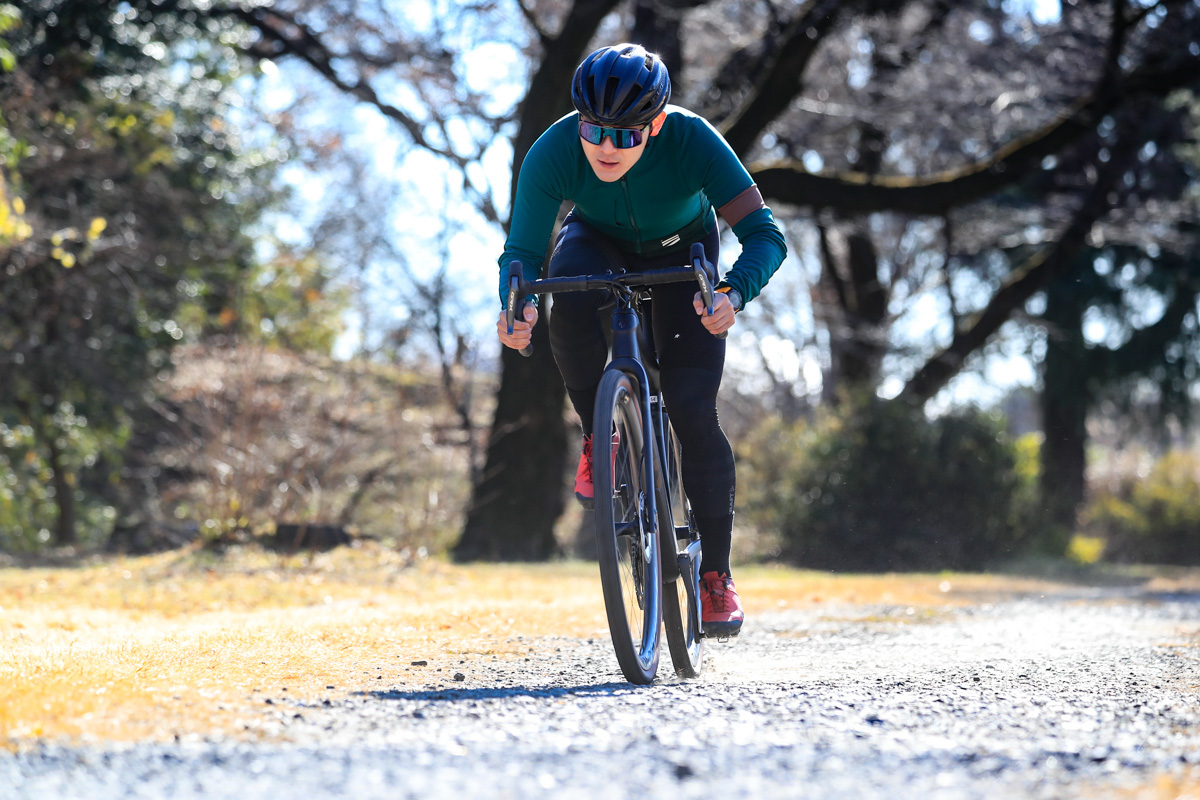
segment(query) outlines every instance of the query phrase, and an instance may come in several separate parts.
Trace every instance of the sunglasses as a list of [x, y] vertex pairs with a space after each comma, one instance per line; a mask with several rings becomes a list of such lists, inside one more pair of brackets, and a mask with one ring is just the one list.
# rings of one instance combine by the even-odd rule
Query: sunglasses
[[629, 149], [638, 146], [643, 142], [646, 128], [635, 128], [605, 127], [589, 122], [581, 120], [579, 124], [579, 134], [582, 139], [594, 145], [600, 145], [605, 137], [609, 137], [617, 149]]

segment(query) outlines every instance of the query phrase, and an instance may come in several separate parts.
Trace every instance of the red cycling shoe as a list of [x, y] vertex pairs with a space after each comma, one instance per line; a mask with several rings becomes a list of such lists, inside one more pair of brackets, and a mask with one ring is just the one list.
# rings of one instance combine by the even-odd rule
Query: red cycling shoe
[[577, 469], [574, 492], [580, 503], [587, 509], [591, 510], [594, 505], [594, 492], [592, 462], [592, 444], [593, 438], [591, 434], [583, 436], [583, 448]]
[[[583, 447], [576, 473], [575, 495], [585, 509], [592, 510], [594, 506], [593, 455], [593, 438], [591, 434], [583, 436]], [[611, 457], [614, 468], [619, 447], [618, 435], [614, 432], [611, 451]]]
[[702, 575], [699, 586], [702, 610], [702, 624], [705, 637], [722, 639], [737, 636], [744, 621], [744, 613], [732, 577], [712, 571]]

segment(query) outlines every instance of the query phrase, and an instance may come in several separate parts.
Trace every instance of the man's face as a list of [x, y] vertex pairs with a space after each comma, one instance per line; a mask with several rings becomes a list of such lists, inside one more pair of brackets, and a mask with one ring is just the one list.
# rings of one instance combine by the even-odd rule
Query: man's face
[[640, 143], [632, 148], [620, 149], [615, 146], [611, 136], [605, 136], [599, 145], [593, 144], [581, 137], [580, 142], [585, 156], [599, 179], [605, 182], [614, 182], [623, 177], [637, 162], [644, 152], [649, 135], [648, 125]]

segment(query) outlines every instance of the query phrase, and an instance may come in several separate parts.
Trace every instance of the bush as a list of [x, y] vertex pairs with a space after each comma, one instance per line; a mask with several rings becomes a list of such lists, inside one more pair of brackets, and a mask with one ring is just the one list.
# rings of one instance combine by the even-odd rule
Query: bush
[[1100, 491], [1084, 511], [1080, 520], [1086, 534], [1105, 540], [1104, 559], [1112, 561], [1200, 566], [1200, 458], [1191, 453], [1176, 451], [1167, 454], [1157, 462], [1144, 479], [1128, 478], [1111, 488]]
[[460, 529], [469, 494], [469, 462], [463, 433], [441, 401], [437, 384], [427, 378], [376, 365], [340, 362], [257, 345], [220, 348], [183, 346], [178, 367], [163, 388], [164, 401], [180, 421], [173, 436], [164, 435], [149, 459], [163, 469], [157, 481], [162, 510], [177, 523], [193, 526], [205, 542], [217, 545], [253, 540], [267, 543], [279, 525], [338, 526], [402, 550], [438, 552], [446, 548]]
[[743, 518], [762, 529], [779, 531], [783, 557], [805, 567], [841, 570], [900, 570], [980, 567], [990, 561], [1011, 555], [1021, 543], [1019, 522], [1022, 480], [1017, 471], [1017, 449], [1004, 434], [999, 421], [976, 411], [959, 412], [930, 421], [919, 410], [897, 402], [874, 401], [839, 415], [828, 415], [811, 424], [765, 423], [748, 438], [740, 451]]
[[[52, 546], [59, 510], [55, 492], [54, 471], [30, 423], [0, 412], [0, 553], [35, 553]], [[76, 544], [86, 549], [103, 542], [111, 531], [116, 514], [112, 501], [112, 487], [118, 480], [119, 452], [129, 431], [124, 427], [107, 431], [91, 425], [71, 404], [63, 402], [48, 417], [61, 454], [60, 468], [66, 469], [66, 484], [71, 487], [76, 518]]]

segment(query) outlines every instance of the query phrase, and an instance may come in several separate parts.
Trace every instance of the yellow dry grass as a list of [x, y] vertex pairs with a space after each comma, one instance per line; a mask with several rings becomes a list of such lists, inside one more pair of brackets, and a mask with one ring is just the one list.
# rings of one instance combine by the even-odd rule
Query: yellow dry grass
[[[137, 558], [115, 558], [70, 568], [0, 569], [0, 745], [12, 749], [34, 740], [115, 741], [184, 739], [218, 733], [248, 737], [263, 737], [264, 695], [317, 701], [359, 691], [435, 685], [461, 670], [469, 681], [484, 680], [491, 662], [527, 657], [542, 636], [608, 636], [595, 566], [581, 563], [455, 566], [430, 561], [411, 567], [386, 550], [364, 547], [313, 556], [283, 557], [249, 549], [218, 557], [190, 550]], [[982, 575], [843, 576], [772, 568], [739, 569], [739, 587], [750, 613], [770, 608], [882, 603], [926, 607], [984, 600], [1018, 592], [1051, 592], [1063, 589], [1053, 582]]]
[[[11, 745], [33, 738], [160, 740], [219, 731], [253, 733], [253, 702], [259, 691], [305, 698], [336, 697], [351, 691], [425, 683], [464, 661], [513, 657], [521, 651], [518, 636], [593, 633], [604, 628], [598, 589], [584, 591], [592, 576], [583, 566], [455, 568], [431, 563], [409, 569], [385, 551], [346, 550], [313, 558], [288, 558], [247, 552], [219, 562], [189, 552], [113, 561], [78, 569], [0, 570], [0, 741]], [[428, 669], [408, 670], [414, 660], [429, 661]]]
[[[1117, 800], [1200, 800], [1200, 770], [1190, 766], [1179, 775], [1160, 775], [1152, 776], [1143, 784], [1119, 788], [1107, 787], [1095, 789], [1095, 796], [1101, 796]], [[1080, 796], [1087, 796], [1082, 791]]]

